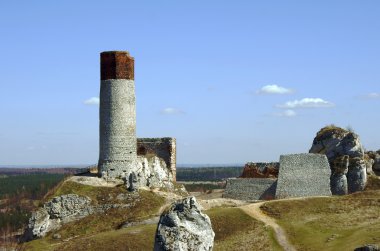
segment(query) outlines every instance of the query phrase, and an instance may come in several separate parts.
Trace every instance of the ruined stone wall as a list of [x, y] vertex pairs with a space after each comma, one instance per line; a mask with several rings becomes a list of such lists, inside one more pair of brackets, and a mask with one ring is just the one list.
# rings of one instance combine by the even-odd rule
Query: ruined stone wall
[[137, 138], [137, 153], [139, 156], [143, 156], [149, 159], [154, 156], [163, 159], [167, 166], [171, 172], [173, 177], [173, 181], [177, 180], [176, 179], [176, 138], [164, 137], [166, 138]]
[[279, 162], [249, 162], [245, 164], [242, 174], [240, 177], [243, 178], [277, 178], [278, 176], [279, 166]]
[[223, 194], [224, 199], [225, 198], [237, 199], [242, 200], [267, 200], [274, 199], [276, 191], [277, 179], [263, 178], [232, 178], [227, 180], [226, 188]]
[[330, 185], [330, 177], [331, 173], [327, 157], [325, 155], [317, 154], [293, 154], [289, 155], [280, 155], [280, 166], [276, 192], [276, 199], [292, 197], [317, 196], [331, 196]]

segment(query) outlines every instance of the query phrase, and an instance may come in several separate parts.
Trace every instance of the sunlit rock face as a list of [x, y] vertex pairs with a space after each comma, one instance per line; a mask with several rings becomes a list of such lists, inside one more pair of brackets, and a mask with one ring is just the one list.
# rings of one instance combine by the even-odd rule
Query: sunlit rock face
[[326, 126], [319, 131], [313, 141], [312, 148], [308, 151], [311, 153], [325, 154], [329, 161], [331, 172], [330, 184], [332, 193], [338, 195], [364, 190], [367, 180], [367, 164], [365, 158], [364, 150], [362, 146], [358, 135], [353, 132], [334, 126]]
[[190, 250], [197, 251], [211, 251], [213, 247], [214, 237], [215, 235], [213, 231], [209, 217], [201, 212], [201, 206], [199, 205], [194, 197], [189, 197], [172, 204], [168, 210], [161, 215], [156, 233], [154, 250], [157, 251], [169, 250], [184, 251]]

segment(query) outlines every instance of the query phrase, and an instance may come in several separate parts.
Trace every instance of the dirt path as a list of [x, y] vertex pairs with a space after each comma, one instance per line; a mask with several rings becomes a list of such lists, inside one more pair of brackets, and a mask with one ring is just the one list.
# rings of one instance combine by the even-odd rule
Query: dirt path
[[263, 222], [274, 230], [275, 234], [275, 236], [280, 246], [282, 246], [285, 251], [296, 251], [296, 250], [292, 244], [288, 241], [285, 231], [278, 225], [274, 219], [266, 215], [261, 211], [260, 206], [264, 204], [266, 202], [262, 202], [258, 203], [255, 203], [239, 207], [250, 216], [258, 220]]

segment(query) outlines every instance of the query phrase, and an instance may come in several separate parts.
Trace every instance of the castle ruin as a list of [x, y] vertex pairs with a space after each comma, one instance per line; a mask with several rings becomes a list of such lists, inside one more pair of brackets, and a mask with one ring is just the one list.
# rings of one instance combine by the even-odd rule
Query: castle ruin
[[[331, 192], [329, 182], [331, 173], [327, 159], [325, 155], [304, 153], [300, 154], [281, 155], [279, 163], [275, 162], [269, 163], [253, 163], [249, 162], [244, 169], [245, 173], [252, 175], [248, 178], [243, 177], [228, 179], [223, 197], [228, 198], [246, 200], [266, 200], [308, 196], [330, 196]], [[277, 172], [275, 176], [268, 175]], [[273, 170], [268, 171], [268, 168]]]
[[101, 61], [101, 76], [100, 99], [99, 120], [100, 124], [99, 137], [99, 163], [98, 161], [99, 174], [112, 178], [118, 177], [127, 172], [136, 164], [137, 156], [136, 122], [135, 99], [134, 68], [134, 58], [130, 56], [128, 52], [122, 51], [109, 51], [100, 53]]
[[176, 172], [176, 140], [173, 138], [136, 138], [136, 109], [135, 94], [134, 71], [134, 58], [130, 56], [127, 51], [107, 51], [100, 54], [101, 75], [100, 96], [99, 121], [99, 151], [98, 172], [99, 176], [107, 180], [114, 179], [125, 179], [129, 186], [135, 185], [140, 186], [161, 186], [170, 187], [175, 180]]

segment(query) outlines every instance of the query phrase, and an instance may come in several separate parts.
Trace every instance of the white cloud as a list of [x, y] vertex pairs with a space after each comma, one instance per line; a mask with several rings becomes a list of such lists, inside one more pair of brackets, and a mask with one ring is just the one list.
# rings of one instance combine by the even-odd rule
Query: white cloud
[[368, 94], [363, 96], [363, 98], [368, 99], [380, 99], [380, 93], [378, 93], [372, 92], [374, 93], [370, 93]]
[[92, 97], [88, 99], [83, 102], [85, 105], [99, 105], [100, 101], [98, 97]]
[[165, 108], [161, 110], [161, 114], [170, 115], [184, 114], [185, 112], [181, 110], [176, 108], [168, 107], [169, 108]]
[[256, 92], [258, 94], [289, 94], [293, 93], [293, 90], [283, 87], [276, 85], [266, 85], [261, 88], [261, 89]]
[[326, 108], [336, 106], [332, 102], [326, 101], [320, 98], [304, 98], [300, 100], [289, 101], [284, 104], [280, 105], [277, 105], [278, 108], [295, 109], [296, 108]]
[[294, 117], [298, 114], [293, 110], [290, 109], [286, 110], [283, 112], [274, 114], [277, 116], [284, 117]]

